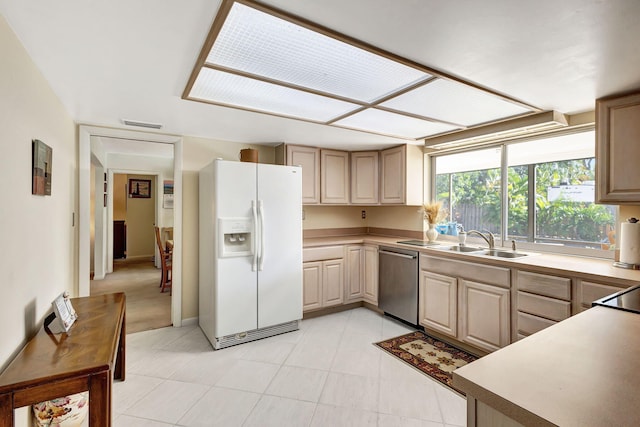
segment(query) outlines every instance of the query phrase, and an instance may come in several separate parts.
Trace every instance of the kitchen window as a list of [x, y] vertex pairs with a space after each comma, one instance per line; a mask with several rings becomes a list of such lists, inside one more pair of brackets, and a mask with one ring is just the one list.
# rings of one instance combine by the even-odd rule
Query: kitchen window
[[442, 227], [449, 233], [456, 229], [491, 231], [502, 245], [509, 247], [511, 240], [515, 240], [519, 247], [568, 253], [595, 254], [612, 258], [615, 241], [615, 226], [617, 222], [617, 207], [595, 204], [595, 131], [589, 131], [549, 135], [536, 139], [450, 154], [433, 155], [433, 190], [437, 200], [442, 201], [448, 213], [448, 227]]

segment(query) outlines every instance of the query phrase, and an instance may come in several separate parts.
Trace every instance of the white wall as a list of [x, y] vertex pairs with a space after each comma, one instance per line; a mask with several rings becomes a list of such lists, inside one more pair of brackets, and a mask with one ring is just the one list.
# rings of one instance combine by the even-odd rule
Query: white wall
[[[0, 263], [2, 297], [0, 315], [0, 370], [6, 365], [13, 355], [40, 325], [41, 320], [50, 308], [51, 301], [60, 293], [67, 290], [74, 296], [77, 292], [77, 228], [72, 225], [72, 216], [77, 210], [77, 175], [76, 128], [73, 121], [2, 16], [0, 15], [0, 137], [0, 235], [2, 239]], [[52, 147], [52, 196], [31, 196], [31, 141], [35, 137]]]

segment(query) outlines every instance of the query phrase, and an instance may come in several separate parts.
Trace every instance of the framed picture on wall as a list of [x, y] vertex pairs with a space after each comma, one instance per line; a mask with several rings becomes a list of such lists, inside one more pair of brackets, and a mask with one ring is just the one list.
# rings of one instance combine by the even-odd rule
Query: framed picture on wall
[[32, 194], [37, 195], [51, 195], [52, 160], [52, 149], [48, 145], [37, 139], [32, 139]]
[[151, 180], [139, 179], [129, 179], [128, 192], [130, 198], [151, 198]]

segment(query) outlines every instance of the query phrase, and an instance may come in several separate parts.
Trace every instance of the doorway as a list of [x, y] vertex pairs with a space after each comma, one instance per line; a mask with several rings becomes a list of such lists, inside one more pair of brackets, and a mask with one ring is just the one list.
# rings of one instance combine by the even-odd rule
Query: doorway
[[[100, 139], [113, 138], [133, 142], [127, 146], [134, 146], [136, 142], [154, 143], [162, 146], [170, 144], [173, 154], [173, 170], [171, 174], [173, 196], [171, 208], [173, 235], [173, 288], [171, 296], [167, 296], [170, 301], [170, 309], [171, 324], [177, 327], [181, 325], [181, 271], [182, 251], [181, 247], [182, 229], [181, 225], [182, 211], [182, 137], [130, 131], [126, 130], [101, 128], [81, 125], [79, 131], [79, 237], [78, 270], [79, 296], [88, 296], [91, 292], [90, 274], [91, 236], [91, 192], [96, 190], [91, 185], [91, 157], [109, 157], [100, 146]], [[107, 217], [105, 269], [107, 273], [115, 272], [113, 257], [113, 219], [112, 212], [114, 191], [112, 175], [114, 170], [109, 168], [109, 162], [103, 160], [102, 164], [106, 164], [107, 182], [104, 200], [108, 208], [105, 216]], [[116, 171], [137, 174], [153, 174], [161, 176], [155, 180], [157, 197], [154, 204], [161, 206], [161, 183], [168, 179], [169, 175], [146, 170], [140, 171], [140, 161], [147, 154], [143, 153], [128, 153], [131, 168]], [[156, 219], [161, 225], [167, 216], [161, 213]], [[139, 156], [132, 160], [135, 155]]]

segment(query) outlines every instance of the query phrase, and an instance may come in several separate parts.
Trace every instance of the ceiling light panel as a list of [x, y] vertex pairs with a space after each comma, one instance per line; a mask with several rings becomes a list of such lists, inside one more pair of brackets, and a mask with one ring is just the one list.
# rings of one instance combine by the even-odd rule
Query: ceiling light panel
[[407, 139], [416, 139], [457, 129], [456, 127], [446, 124], [428, 121], [376, 109], [367, 109], [335, 122], [334, 125], [355, 129], [395, 136]]
[[462, 84], [442, 79], [439, 79], [382, 103], [381, 106], [396, 110], [402, 111], [466, 126], [470, 126], [533, 112], [532, 110], [504, 100], [496, 95]]
[[325, 122], [359, 108], [358, 105], [265, 82], [211, 69], [202, 68], [192, 88], [189, 97], [212, 102], [280, 115], [321, 122]]
[[330, 94], [369, 103], [417, 82], [430, 78], [430, 74], [309, 29], [289, 21], [236, 2], [232, 7], [206, 59], [206, 63], [225, 67]]

